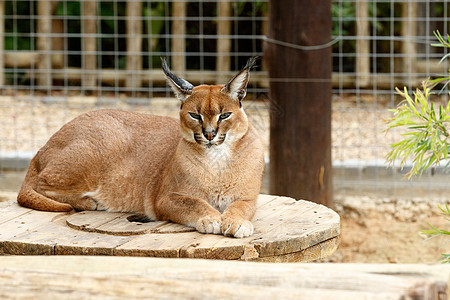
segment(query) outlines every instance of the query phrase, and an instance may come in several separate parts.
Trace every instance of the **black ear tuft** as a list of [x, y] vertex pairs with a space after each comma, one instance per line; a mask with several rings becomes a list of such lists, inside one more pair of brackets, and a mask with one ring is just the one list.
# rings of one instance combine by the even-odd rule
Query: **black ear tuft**
[[258, 57], [254, 56], [249, 59], [244, 67], [231, 81], [226, 84], [222, 90], [223, 92], [228, 94], [234, 100], [240, 101], [246, 96], [247, 90], [247, 86], [249, 79], [249, 72], [256, 64]]
[[171, 87], [173, 91], [177, 97], [182, 102], [186, 100], [188, 96], [192, 94], [192, 91], [194, 87], [192, 84], [185, 80], [176, 76], [170, 71], [165, 58], [161, 57], [163, 71], [166, 77], [167, 81]]
[[255, 67], [256, 67], [256, 63], [259, 58], [258, 56], [252, 56], [254, 57], [249, 58], [246, 63], [246, 64], [243, 69], [243, 70], [247, 69], [250, 70]]

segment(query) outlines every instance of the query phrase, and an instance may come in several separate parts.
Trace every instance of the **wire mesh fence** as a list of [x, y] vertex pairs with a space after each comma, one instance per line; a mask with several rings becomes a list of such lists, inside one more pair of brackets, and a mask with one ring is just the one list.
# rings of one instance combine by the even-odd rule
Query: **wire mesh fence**
[[[446, 72], [448, 65], [446, 61], [439, 63], [442, 56], [446, 54], [442, 48], [434, 48], [429, 45], [436, 41], [433, 31], [448, 32], [448, 3], [444, 1], [375, 1], [333, 1], [333, 36], [338, 40], [333, 49], [334, 86], [333, 91], [333, 160], [335, 166], [346, 166], [342, 168], [335, 168], [335, 180], [350, 189], [360, 190], [368, 187], [377, 192], [384, 191], [387, 196], [405, 191], [411, 195], [446, 190], [445, 176], [439, 176], [433, 171], [412, 182], [399, 180], [403, 175], [402, 171], [385, 169], [384, 157], [389, 149], [389, 144], [399, 140], [401, 132], [393, 130], [386, 135], [383, 131], [386, 127], [385, 122], [392, 114], [386, 110], [396, 106], [401, 99], [394, 91], [395, 87], [407, 86], [410, 91], [419, 86], [423, 80]], [[447, 91], [442, 91], [441, 95], [436, 95], [432, 101], [448, 102]]]
[[[260, 64], [252, 74], [248, 96], [244, 104], [267, 145], [269, 130], [269, 80], [264, 63], [263, 50], [267, 29], [268, 1], [95, 1], [38, 1], [19, 0], [15, 1], [0, 1], [0, 51], [0, 83], [2, 87], [0, 99], [0, 177], [6, 178], [10, 169], [22, 169], [28, 160], [61, 125], [84, 111], [112, 107], [173, 116], [177, 116], [178, 104], [166, 86], [161, 68], [160, 56], [168, 57], [173, 72], [195, 84], [206, 83], [224, 83], [254, 55], [262, 56]], [[398, 181], [399, 172], [385, 169], [384, 156], [399, 132], [383, 134], [384, 122], [390, 114], [386, 109], [395, 107], [399, 100], [393, 91], [396, 86], [418, 87], [423, 79], [447, 72], [448, 63], [438, 63], [445, 50], [429, 46], [434, 40], [433, 30], [448, 33], [449, 4], [445, 1], [431, 1], [333, 0], [332, 4], [333, 24], [331, 46], [333, 50], [333, 89], [332, 152], [335, 182], [353, 191], [369, 186], [375, 190], [396, 191], [405, 187], [425, 190], [436, 189], [445, 190], [447, 185], [430, 174], [412, 183]], [[448, 100], [444, 92], [435, 99], [444, 102]]]

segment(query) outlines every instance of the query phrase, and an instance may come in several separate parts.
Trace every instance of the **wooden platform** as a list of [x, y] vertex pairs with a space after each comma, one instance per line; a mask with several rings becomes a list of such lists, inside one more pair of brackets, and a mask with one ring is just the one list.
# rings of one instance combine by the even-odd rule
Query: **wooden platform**
[[358, 299], [385, 300], [402, 299], [409, 300], [448, 299], [448, 281], [450, 277], [450, 270], [446, 265], [350, 264], [293, 264], [254, 263], [250, 262], [186, 259], [169, 259], [134, 257], [76, 256], [2, 256], [0, 260], [0, 294], [2, 299], [169, 299], [247, 299], [280, 299], [349, 300]]
[[328, 256], [336, 249], [340, 230], [339, 215], [327, 207], [303, 200], [297, 201], [291, 198], [265, 195], [259, 195], [257, 213], [253, 221], [255, 232], [251, 237], [239, 239], [209, 234], [201, 234], [188, 227], [168, 222], [157, 222], [141, 223], [132, 214], [99, 212], [57, 213], [37, 211], [21, 207], [14, 201], [0, 203], [0, 254], [25, 255], [92, 255], [137, 256], [185, 258], [201, 258], [231, 260], [248, 260], [286, 262], [301, 262], [310, 261]]

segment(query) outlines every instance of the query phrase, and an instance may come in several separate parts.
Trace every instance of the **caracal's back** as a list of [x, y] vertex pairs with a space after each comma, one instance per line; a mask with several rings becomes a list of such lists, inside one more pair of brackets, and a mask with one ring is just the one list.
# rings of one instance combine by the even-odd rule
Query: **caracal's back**
[[80, 210], [92, 210], [106, 208], [112, 211], [143, 211], [143, 201], [147, 198], [155, 197], [160, 186], [161, 173], [173, 154], [180, 139], [179, 130], [179, 123], [176, 119], [117, 110], [100, 110], [87, 113], [78, 117], [66, 124], [41, 148], [33, 159], [18, 198], [21, 205], [40, 210], [57, 211], [68, 211], [74, 208]]

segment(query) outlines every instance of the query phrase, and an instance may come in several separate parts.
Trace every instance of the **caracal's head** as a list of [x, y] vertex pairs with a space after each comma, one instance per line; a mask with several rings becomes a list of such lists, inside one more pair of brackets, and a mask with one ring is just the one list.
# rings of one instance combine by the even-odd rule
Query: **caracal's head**
[[229, 145], [243, 137], [248, 129], [248, 119], [242, 107], [241, 101], [245, 97], [249, 76], [249, 71], [255, 65], [256, 58], [250, 58], [243, 69], [232, 79], [226, 85], [200, 85], [195, 87], [187, 81], [174, 75], [168, 68], [163, 58], [163, 69], [168, 82], [177, 97], [181, 102], [180, 116], [181, 134], [186, 141], [193, 143], [205, 148], [219, 147], [223, 144]]

